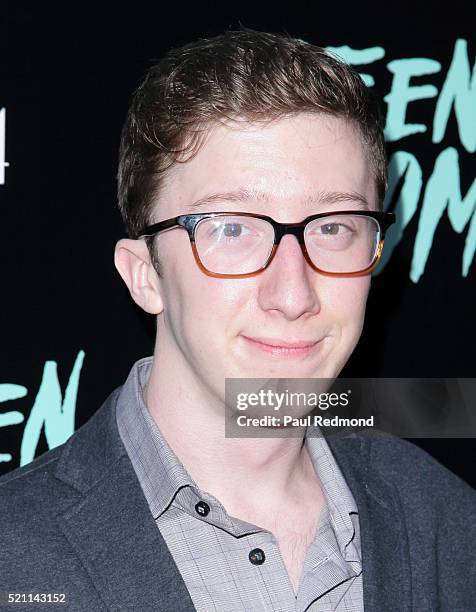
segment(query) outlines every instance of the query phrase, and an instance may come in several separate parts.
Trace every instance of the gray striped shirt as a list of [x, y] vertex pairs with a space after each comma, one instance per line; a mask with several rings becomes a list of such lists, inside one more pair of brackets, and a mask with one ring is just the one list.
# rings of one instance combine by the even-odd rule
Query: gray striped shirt
[[[142, 392], [150, 374], [152, 356], [135, 362], [121, 391], [117, 405], [117, 420], [119, 431], [153, 516], [180, 572], [196, 609], [200, 612], [331, 612], [363, 612], [362, 573], [358, 510], [354, 499], [324, 437], [318, 436], [309, 427], [305, 441], [325, 498], [314, 541], [308, 546], [297, 595], [290, 580], [276, 539], [270, 531], [230, 515], [216, 497], [200, 489], [167, 443], [145, 405]], [[266, 553], [263, 564], [251, 564], [249, 553], [257, 548]], [[195, 508], [198, 502], [208, 504], [209, 512], [205, 516]]]

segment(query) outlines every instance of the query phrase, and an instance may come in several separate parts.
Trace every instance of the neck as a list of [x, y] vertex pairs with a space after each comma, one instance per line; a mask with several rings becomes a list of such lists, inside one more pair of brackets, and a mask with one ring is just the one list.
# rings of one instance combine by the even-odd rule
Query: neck
[[195, 377], [179, 375], [180, 370], [171, 359], [162, 359], [155, 354], [148, 383], [144, 391], [144, 399], [148, 409], [167, 442], [198, 486], [219, 499], [231, 514], [244, 514], [245, 506], [250, 508], [263, 507], [263, 503], [270, 508], [288, 499], [306, 499], [320, 490], [312, 463], [302, 437], [266, 438], [225, 438], [224, 402], [217, 395], [198, 385]]

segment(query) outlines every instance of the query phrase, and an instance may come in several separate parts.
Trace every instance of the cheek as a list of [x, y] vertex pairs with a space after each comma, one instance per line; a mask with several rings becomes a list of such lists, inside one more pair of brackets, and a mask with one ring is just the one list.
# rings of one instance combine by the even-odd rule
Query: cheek
[[189, 266], [185, 267], [177, 262], [170, 276], [171, 282], [167, 284], [167, 304], [169, 308], [169, 321], [176, 333], [181, 335], [185, 333], [189, 337], [182, 339], [188, 344], [199, 344], [202, 351], [206, 349], [204, 343], [209, 346], [221, 344], [234, 328], [235, 320], [245, 307], [248, 298], [242, 281], [210, 277], [201, 272], [193, 261], [195, 267]]
[[[231, 320], [246, 302], [247, 298], [247, 294], [239, 280], [218, 278], [210, 277], [198, 271], [193, 280], [187, 287], [187, 291], [189, 299], [205, 318], [214, 321], [218, 319], [223, 323], [226, 320]], [[189, 295], [191, 290], [193, 295]]]
[[326, 303], [328, 315], [332, 317], [343, 327], [360, 329], [363, 323], [367, 298], [370, 286], [370, 276], [365, 277], [329, 279], [330, 283], [327, 290], [328, 299]]

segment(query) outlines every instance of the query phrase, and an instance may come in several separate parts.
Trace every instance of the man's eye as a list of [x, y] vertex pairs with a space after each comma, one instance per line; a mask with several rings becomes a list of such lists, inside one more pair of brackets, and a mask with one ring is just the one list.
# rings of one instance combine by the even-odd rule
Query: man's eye
[[241, 236], [243, 231], [243, 227], [242, 224], [236, 223], [228, 223], [223, 226], [223, 233], [225, 237], [237, 237]]
[[343, 224], [337, 223], [327, 223], [320, 226], [319, 229], [320, 233], [326, 235], [335, 235], [342, 234], [347, 232], [351, 232], [352, 230], [351, 228]]
[[242, 223], [234, 222], [224, 223], [216, 224], [210, 232], [208, 237], [214, 237], [220, 239], [229, 239], [231, 240], [240, 238], [244, 238], [251, 235], [250, 229]]

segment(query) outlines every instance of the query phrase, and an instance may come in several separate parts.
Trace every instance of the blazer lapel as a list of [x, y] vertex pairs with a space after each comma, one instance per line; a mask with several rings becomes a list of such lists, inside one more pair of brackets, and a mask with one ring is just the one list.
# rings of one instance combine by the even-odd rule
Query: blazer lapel
[[329, 438], [328, 443], [355, 499], [358, 507], [361, 538], [363, 577], [364, 607], [366, 612], [379, 612], [386, 610], [410, 612], [412, 608], [412, 588], [408, 540], [401, 506], [396, 490], [376, 473], [377, 466], [372, 466], [371, 457], [371, 441], [368, 437], [355, 435], [341, 438]]
[[59, 526], [78, 555], [107, 608], [112, 610], [125, 609], [149, 610], [153, 609], [191, 612], [195, 610], [190, 595], [164, 540], [154, 521], [131, 463], [120, 439], [115, 422], [115, 396], [111, 396], [93, 418], [71, 438], [56, 475], [76, 489], [75, 501], [62, 509], [58, 517]]

